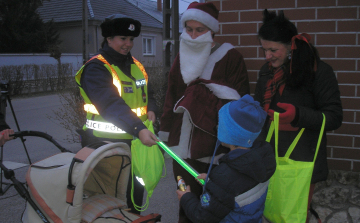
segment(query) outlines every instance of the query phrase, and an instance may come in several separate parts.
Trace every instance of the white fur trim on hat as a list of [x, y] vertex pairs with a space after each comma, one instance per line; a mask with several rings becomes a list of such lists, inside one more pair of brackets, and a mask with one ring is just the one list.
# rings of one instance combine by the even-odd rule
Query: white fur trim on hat
[[219, 21], [209, 14], [203, 11], [198, 9], [193, 8], [185, 11], [182, 16], [181, 19], [182, 26], [185, 27], [185, 22], [189, 20], [194, 20], [200, 22], [208, 27], [213, 31], [215, 32], [215, 33], [219, 31]]

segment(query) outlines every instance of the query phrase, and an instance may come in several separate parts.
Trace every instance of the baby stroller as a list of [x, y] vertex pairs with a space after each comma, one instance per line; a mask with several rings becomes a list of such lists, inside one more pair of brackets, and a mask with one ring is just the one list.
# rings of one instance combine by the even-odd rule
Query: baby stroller
[[[145, 216], [136, 215], [127, 210], [126, 199], [126, 193], [130, 171], [130, 149], [128, 145], [124, 143], [120, 143], [102, 142], [85, 147], [75, 154], [63, 148], [54, 141], [51, 136], [46, 136], [47, 134], [41, 132], [41, 137], [45, 138], [54, 143], [62, 152], [35, 163], [30, 166], [26, 176], [29, 198], [24, 198], [28, 200], [22, 219], [23, 223], [50, 222], [79, 223], [86, 223], [90, 222], [99, 223], [132, 222], [136, 223], [147, 222], [159, 222], [161, 217], [159, 214], [152, 214]], [[22, 132], [15, 133], [15, 136], [23, 135], [39, 136], [39, 132]]]

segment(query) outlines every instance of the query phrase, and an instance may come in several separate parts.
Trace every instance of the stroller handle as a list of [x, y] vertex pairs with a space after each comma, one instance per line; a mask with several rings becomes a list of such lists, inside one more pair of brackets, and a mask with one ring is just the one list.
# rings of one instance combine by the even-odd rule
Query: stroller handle
[[46, 223], [50, 223], [50, 221], [49, 221], [38, 207], [31, 198], [30, 194], [29, 193], [22, 183], [15, 178], [14, 170], [8, 169], [1, 163], [0, 162], [0, 167], [4, 173], [5, 178], [11, 180], [13, 183], [14, 187], [21, 197], [22, 197], [31, 205], [42, 221], [42, 222]]
[[43, 138], [51, 142], [62, 152], [71, 152], [63, 147], [53, 139], [53, 137], [46, 133], [38, 131], [19, 131], [12, 134], [8, 136], [16, 138], [20, 137], [21, 138], [25, 136], [35, 136]]

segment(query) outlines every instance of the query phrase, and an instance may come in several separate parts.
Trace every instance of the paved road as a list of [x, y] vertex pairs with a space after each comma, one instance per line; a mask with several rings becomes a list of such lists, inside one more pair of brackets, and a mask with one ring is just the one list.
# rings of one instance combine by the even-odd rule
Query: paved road
[[[64, 147], [74, 152], [78, 151], [81, 147], [79, 143], [68, 142], [66, 139], [69, 134], [54, 118], [54, 111], [58, 110], [61, 106], [61, 101], [57, 95], [42, 96], [26, 98], [17, 98], [11, 100], [18, 123], [21, 131], [28, 130], [44, 132], [52, 136], [60, 144]], [[165, 159], [167, 175], [161, 179], [150, 200], [150, 204], [147, 210], [143, 212], [143, 216], [149, 213], [160, 213], [162, 216], [162, 222], [167, 223], [172, 223], [177, 222], [178, 208], [178, 202], [175, 191], [176, 189], [176, 184], [173, 179], [171, 159]], [[14, 188], [12, 187], [2, 196], [0, 196], [0, 223], [17, 223], [21, 222], [21, 216], [25, 207], [25, 200], [19, 196]], [[32, 163], [60, 152], [53, 144], [42, 138], [36, 137], [26, 137], [25, 145]], [[16, 139], [6, 143], [3, 149], [3, 155], [4, 161], [9, 161], [23, 163], [29, 163], [23, 146], [20, 139]], [[9, 105], [7, 110], [6, 121], [16, 132], [17, 128]], [[25, 175], [28, 168], [24, 167], [15, 170], [15, 177], [22, 182], [25, 182]]]

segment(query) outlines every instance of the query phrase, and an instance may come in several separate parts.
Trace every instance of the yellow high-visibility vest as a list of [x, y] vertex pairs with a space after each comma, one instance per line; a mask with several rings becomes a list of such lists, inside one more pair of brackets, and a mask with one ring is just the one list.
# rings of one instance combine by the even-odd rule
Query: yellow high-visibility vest
[[[148, 96], [147, 92], [148, 76], [142, 64], [133, 57], [134, 64], [131, 64], [131, 77], [125, 75], [116, 65], [110, 65], [106, 59], [100, 54], [90, 59], [88, 62], [94, 59], [100, 60], [109, 71], [113, 78], [113, 83], [116, 87], [118, 89], [119, 95], [131, 109], [142, 121], [146, 121], [147, 117], [147, 112]], [[133, 139], [133, 136], [111, 123], [106, 121], [99, 113], [95, 106], [92, 103], [81, 86], [80, 81], [83, 70], [85, 66], [84, 64], [76, 74], [75, 79], [80, 89], [80, 92], [85, 102], [84, 109], [87, 113], [87, 119], [86, 123], [83, 127], [83, 130], [92, 129], [93, 131], [93, 135], [97, 137], [117, 139]]]

